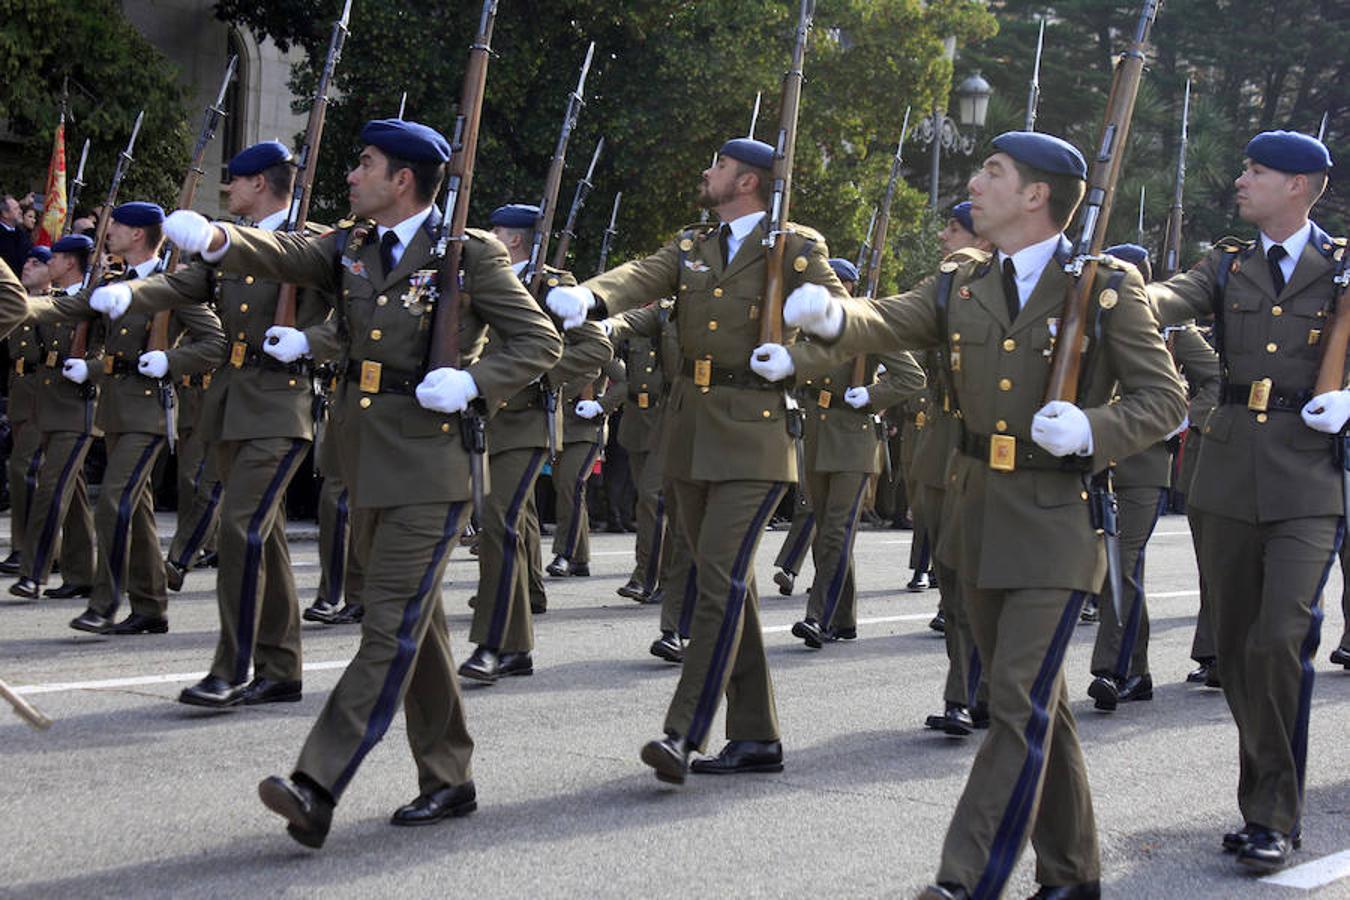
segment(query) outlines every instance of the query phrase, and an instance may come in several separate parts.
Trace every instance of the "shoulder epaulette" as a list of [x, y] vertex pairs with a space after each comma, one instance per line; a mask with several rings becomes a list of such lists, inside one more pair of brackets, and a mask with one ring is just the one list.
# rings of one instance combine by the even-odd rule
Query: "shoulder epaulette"
[[954, 271], [955, 268], [967, 263], [973, 263], [977, 264], [987, 262], [991, 256], [990, 252], [971, 247], [967, 247], [953, 252], [944, 258], [941, 265], [942, 271]]
[[1221, 252], [1236, 253], [1242, 253], [1251, 249], [1255, 245], [1255, 240], [1245, 240], [1231, 236], [1226, 236], [1216, 241], [1213, 247]]
[[788, 223], [785, 227], [788, 232], [796, 235], [808, 240], [819, 242], [824, 241], [823, 235], [818, 231], [808, 226], [792, 223]]
[[716, 231], [718, 227], [718, 223], [709, 221], [711, 222], [699, 222], [693, 223], [683, 226], [675, 233], [675, 240], [702, 238]]
[[1109, 254], [1105, 254], [1099, 261], [1099, 265], [1116, 270], [1125, 270], [1133, 266], [1133, 264]]
[[495, 240], [491, 232], [480, 229], [470, 227], [466, 227], [465, 231], [465, 235], [481, 242], [486, 242], [490, 239]]

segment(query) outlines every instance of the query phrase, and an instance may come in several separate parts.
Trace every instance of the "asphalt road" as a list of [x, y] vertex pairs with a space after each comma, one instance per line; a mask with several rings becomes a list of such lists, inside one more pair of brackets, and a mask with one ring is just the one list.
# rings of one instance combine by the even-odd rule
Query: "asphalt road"
[[[631, 565], [632, 536], [597, 535], [591, 578], [549, 579], [550, 611], [536, 620], [536, 675], [466, 690], [480, 808], [474, 816], [423, 829], [392, 829], [387, 815], [418, 792], [400, 718], [363, 766], [338, 809], [329, 843], [317, 854], [295, 845], [255, 795], [259, 778], [289, 771], [306, 731], [357, 642], [356, 629], [305, 627], [306, 693], [302, 703], [213, 713], [173, 703], [178, 690], [204, 673], [214, 645], [217, 619], [211, 570], [194, 572], [169, 609], [173, 631], [163, 636], [97, 639], [67, 629], [81, 601], [24, 603], [0, 594], [0, 673], [57, 721], [43, 734], [0, 714], [0, 896], [445, 896], [913, 896], [935, 873], [941, 841], [977, 745], [922, 730], [923, 716], [939, 710], [946, 661], [942, 641], [926, 627], [938, 595], [904, 593], [910, 532], [867, 530], [859, 539], [860, 640], [811, 652], [787, 633], [806, 600], [766, 594], [762, 603], [787, 760], [784, 773], [723, 779], [692, 776], [684, 788], [663, 787], [636, 758], [640, 744], [658, 735], [677, 669], [648, 655], [658, 611], [615, 596]], [[1184, 517], [1163, 519], [1148, 551], [1155, 700], [1099, 714], [1085, 695], [1093, 626], [1080, 626], [1065, 665], [1091, 776], [1108, 898], [1350, 897], [1350, 673], [1325, 662], [1342, 629], [1340, 573], [1332, 575], [1313, 703], [1301, 876], [1329, 882], [1311, 891], [1256, 881], [1219, 850], [1219, 834], [1236, 826], [1237, 736], [1220, 692], [1184, 684], [1197, 597], [1194, 564]], [[447, 568], [446, 606], [457, 654], [464, 658], [475, 563], [459, 550]], [[316, 546], [301, 539], [291, 547], [303, 598], [312, 598], [317, 581]], [[758, 581], [772, 590], [770, 562], [785, 533], [770, 532], [758, 554]], [[1035, 890], [1028, 850], [1006, 895], [1019, 898]]]

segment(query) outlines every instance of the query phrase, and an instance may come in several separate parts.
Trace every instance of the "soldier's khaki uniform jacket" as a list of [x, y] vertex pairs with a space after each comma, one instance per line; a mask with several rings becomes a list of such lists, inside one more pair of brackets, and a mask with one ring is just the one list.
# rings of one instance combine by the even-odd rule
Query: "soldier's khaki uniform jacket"
[[[605, 443], [607, 432], [604, 417], [611, 415], [623, 406], [626, 393], [626, 374], [622, 363], [610, 358], [593, 374], [589, 372], [561, 385], [563, 420], [563, 443], [590, 442]], [[603, 411], [602, 416], [591, 419], [584, 419], [576, 413], [576, 406], [588, 385], [591, 389], [592, 399], [600, 403]]]
[[[945, 376], [936, 353], [928, 351], [917, 355], [928, 377], [928, 385], [920, 403], [911, 404], [915, 426], [913, 455], [909, 471], [911, 477], [916, 483], [942, 490], [946, 487], [948, 466], [953, 453], [957, 449], [961, 431], [961, 424], [954, 414], [944, 381]], [[940, 510], [932, 510], [935, 516], [940, 514]]]
[[[804, 381], [801, 393], [806, 410], [805, 429], [805, 454], [807, 467], [814, 472], [843, 472], [876, 474], [880, 472], [882, 445], [873, 415], [922, 391], [927, 383], [923, 371], [909, 353], [868, 356], [866, 367], [869, 405], [856, 410], [844, 401], [844, 393], [852, 384], [855, 363], [850, 361], [837, 366], [823, 375]], [[879, 364], [884, 364], [885, 372], [877, 379], [876, 374]]]
[[[102, 323], [104, 336], [102, 365], [92, 361], [89, 366], [89, 380], [98, 387], [99, 395], [95, 422], [106, 433], [137, 433], [164, 436], [166, 432], [165, 414], [156, 380], [142, 375], [136, 369], [139, 358], [147, 349], [153, 317], [143, 312], [128, 312], [113, 322], [88, 306], [89, 292], [74, 295], [59, 294], [32, 304], [35, 317], [41, 322], [86, 320]], [[218, 318], [208, 307], [184, 308], [173, 316], [170, 325], [167, 378], [171, 381], [212, 370], [224, 352], [224, 335]], [[82, 421], [84, 404], [81, 398], [79, 406]]]
[[[951, 459], [943, 521], [955, 523], [942, 536], [938, 557], [983, 589], [1054, 588], [1096, 592], [1105, 576], [1105, 553], [1090, 520], [1085, 474], [1139, 451], [1157, 441], [1182, 421], [1186, 410], [1184, 393], [1136, 270], [1107, 262], [1100, 267], [1089, 314], [1095, 315], [1103, 299], [1110, 308], [1101, 339], [1083, 368], [1079, 402], [1091, 424], [1093, 456], [1053, 460], [1030, 439], [1032, 417], [1043, 404], [1051, 364], [1052, 338], [1071, 279], [1052, 259], [1014, 323], [1009, 322], [998, 266], [990, 254], [969, 250], [954, 254], [942, 266], [952, 280], [945, 333], [939, 330], [938, 278], [930, 278], [908, 293], [890, 298], [848, 301], [843, 333], [833, 348], [817, 343], [790, 348], [799, 379], [823, 371], [844, 357], [867, 351], [945, 347], [954, 358], [954, 395], [968, 436], [1007, 435], [1016, 439], [1014, 471], [993, 470], [986, 450], [979, 458], [960, 451]], [[1072, 248], [1062, 236], [1055, 260], [1066, 260]], [[1115, 296], [1104, 293], [1109, 283], [1118, 278]], [[1107, 404], [1118, 381], [1121, 399]]]
[[[274, 323], [280, 283], [251, 274], [230, 273], [200, 261], [178, 271], [132, 282], [133, 302], [129, 310], [153, 313], [198, 305], [209, 299], [221, 321], [226, 338], [209, 385], [201, 399], [201, 412], [196, 424], [206, 442], [286, 438], [313, 439], [313, 391], [305, 366], [281, 364], [263, 352], [265, 333]], [[297, 293], [295, 327], [303, 330], [322, 323], [330, 313], [331, 301], [314, 290], [304, 290]], [[321, 227], [310, 223], [306, 232], [314, 236], [324, 233]]]
[[[39, 430], [44, 433], [61, 432], [81, 433], [85, 431], [86, 403], [82, 386], [63, 377], [62, 368], [65, 360], [70, 357], [76, 326], [74, 322], [65, 320], [40, 322], [34, 317], [28, 321], [35, 326], [37, 343], [44, 353], [35, 378], [37, 422]], [[100, 322], [90, 328], [85, 358], [92, 372], [102, 366], [102, 352], [103, 328]], [[95, 420], [92, 434], [98, 436], [103, 433]], [[65, 294], [65, 290], [54, 290], [51, 296]], [[97, 387], [92, 378], [90, 383], [96, 392]]]
[[[1343, 514], [1341, 475], [1331, 460], [1332, 437], [1306, 427], [1299, 413], [1314, 389], [1322, 353], [1321, 341], [1335, 297], [1333, 256], [1341, 244], [1315, 225], [1290, 280], [1277, 300], [1267, 262], [1259, 243], [1224, 239], [1192, 270], [1147, 288], [1164, 324], [1209, 316], [1215, 308], [1221, 266], [1228, 269], [1216, 344], [1226, 360], [1228, 390], [1243, 394], [1244, 402], [1221, 403], [1203, 424], [1203, 456], [1187, 501], [1198, 510], [1252, 523]], [[1245, 401], [1252, 382], [1271, 380], [1271, 398], [1266, 413], [1249, 409]]]
[[[781, 388], [762, 389], [717, 383], [717, 371], [734, 371], [743, 384], [764, 384], [749, 369], [750, 354], [758, 344], [767, 258], [764, 240], [767, 216], [746, 236], [735, 258], [724, 268], [714, 225], [690, 226], [654, 255], [621, 265], [584, 283], [611, 312], [618, 312], [674, 295], [673, 318], [677, 326], [682, 365], [671, 392], [666, 427], [667, 477], [703, 481], [759, 480], [792, 482], [798, 479], [795, 455], [787, 432], [785, 395]], [[823, 285], [842, 300], [847, 296], [828, 263], [828, 247], [817, 231], [791, 224], [784, 253], [784, 294], [807, 282]], [[702, 387], [694, 382], [695, 363], [713, 366], [713, 383]], [[795, 341], [795, 330], [784, 331], [784, 343]]]
[[13, 331], [7, 339], [10, 363], [9, 392], [6, 414], [14, 426], [31, 421], [36, 422], [39, 375], [46, 355], [36, 321], [26, 320]]
[[675, 300], [667, 298], [609, 320], [613, 332], [610, 337], [615, 346], [625, 345], [626, 399], [617, 438], [629, 452], [649, 453], [657, 450], [662, 442], [661, 424], [670, 388], [679, 373], [680, 358], [677, 329], [669, 317]]
[[[424, 375], [436, 302], [437, 263], [433, 242], [439, 216], [434, 207], [391, 273], [383, 274], [375, 226], [339, 229], [321, 237], [224, 226], [231, 242], [219, 268], [313, 288], [335, 297], [335, 316], [305, 331], [314, 359], [348, 361], [358, 373], [364, 362], [383, 366], [379, 392], [363, 391], [358, 380], [341, 377], [332, 407], [328, 438], [336, 441], [341, 472], [355, 507], [378, 508], [468, 500], [471, 496], [469, 455], [462, 445], [458, 415], [447, 415], [419, 406], [413, 391]], [[559, 334], [511, 270], [504, 246], [487, 232], [469, 228], [463, 248], [459, 341], [462, 366], [474, 379], [486, 410], [496, 407], [556, 362], [562, 350]], [[489, 326], [502, 336], [503, 348], [490, 356], [482, 356]]]
[[28, 317], [28, 302], [27, 293], [17, 275], [9, 268], [8, 264], [0, 260], [0, 337], [6, 337]]

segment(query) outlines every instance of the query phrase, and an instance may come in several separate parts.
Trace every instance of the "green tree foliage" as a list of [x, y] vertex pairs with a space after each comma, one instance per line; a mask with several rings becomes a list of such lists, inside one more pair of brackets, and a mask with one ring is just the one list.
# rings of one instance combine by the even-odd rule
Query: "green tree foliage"
[[23, 141], [0, 159], [0, 182], [7, 191], [42, 190], [59, 117], [62, 85], [68, 78], [70, 119], [66, 128], [68, 180], [73, 180], [83, 140], [91, 140], [81, 207], [101, 203], [138, 111], [145, 109], [145, 119], [134, 151], [135, 160], [121, 188], [120, 199], [147, 199], [166, 204], [173, 203], [188, 160], [188, 114], [173, 66], [130, 25], [114, 0], [85, 0], [79, 3], [59, 3], [48, 0], [0, 0], [0, 115]]
[[[502, 3], [496, 23], [473, 194], [473, 222], [482, 223], [493, 206], [508, 201], [538, 202], [568, 95], [590, 39], [598, 44], [587, 101], [571, 146], [561, 201], [563, 209], [599, 135], [607, 138], [593, 196], [581, 220], [574, 268], [585, 277], [592, 270], [615, 190], [625, 194], [612, 262], [650, 251], [682, 225], [697, 219], [695, 196], [700, 174], [724, 139], [746, 134], [756, 91], [765, 93], [757, 137], [774, 140], [782, 75], [787, 65], [799, 5], [785, 0], [704, 0], [696, 2], [565, 0], [547, 4]], [[822, 230], [836, 253], [855, 256], [872, 208], [881, 198], [906, 104], [922, 110], [946, 96], [952, 69], [942, 52], [942, 37], [951, 34], [962, 43], [994, 34], [993, 16], [968, 0], [821, 0], [808, 54], [791, 218]], [[416, 5], [356, 0], [316, 179], [316, 213], [331, 220], [346, 212], [344, 179], [363, 120], [396, 114], [400, 93], [408, 91], [407, 116], [449, 132], [454, 124], [468, 44], [480, 12], [479, 3], [432, 0]], [[283, 44], [304, 46], [309, 61], [295, 73], [293, 86], [301, 97], [311, 94], [340, 5], [334, 0], [219, 0], [217, 15]], [[895, 200], [891, 233], [893, 250], [918, 228], [924, 197], [905, 185]], [[893, 287], [904, 259], [892, 255], [882, 285]]]

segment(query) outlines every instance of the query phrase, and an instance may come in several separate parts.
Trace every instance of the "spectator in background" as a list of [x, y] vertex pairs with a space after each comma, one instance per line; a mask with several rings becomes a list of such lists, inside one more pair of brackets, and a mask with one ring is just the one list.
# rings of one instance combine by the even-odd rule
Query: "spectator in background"
[[21, 272], [25, 261], [32, 246], [29, 232], [24, 228], [22, 212], [19, 201], [11, 194], [4, 194], [0, 199], [0, 255], [14, 272]]

